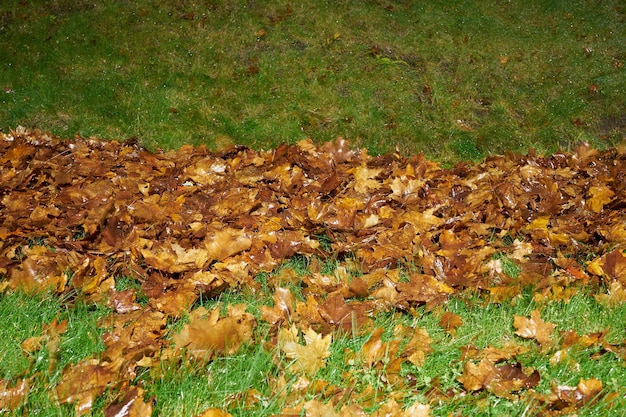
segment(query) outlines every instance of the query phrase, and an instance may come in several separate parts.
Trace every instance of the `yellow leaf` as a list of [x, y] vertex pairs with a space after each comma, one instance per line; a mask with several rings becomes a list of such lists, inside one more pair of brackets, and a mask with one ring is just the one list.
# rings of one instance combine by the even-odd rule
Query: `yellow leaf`
[[588, 261], [586, 264], [586, 270], [591, 274], [598, 276], [604, 276], [604, 272], [603, 268], [604, 264], [603, 257], [598, 257], [592, 261]]
[[417, 402], [403, 411], [402, 417], [430, 417], [430, 406], [426, 404], [422, 404]]
[[531, 230], [537, 230], [535, 229], [543, 230], [547, 230], [547, 227], [550, 221], [550, 217], [548, 216], [540, 216], [532, 221], [526, 228], [526, 229]]
[[589, 188], [588, 195], [590, 196], [587, 201], [588, 206], [593, 212], [597, 213], [601, 212], [604, 206], [605, 205], [612, 201], [612, 199], [615, 194], [612, 190], [605, 185], [601, 185], [599, 186], [593, 186]]
[[383, 170], [382, 168], [374, 169], [367, 168], [367, 167], [364, 161], [360, 166], [352, 169], [347, 172], [353, 174], [355, 182], [354, 183], [354, 189], [359, 193], [365, 194], [372, 190], [380, 188], [381, 182], [375, 179]]
[[298, 331], [294, 324], [290, 329], [280, 329], [278, 337], [278, 346], [285, 354], [288, 358], [296, 360], [291, 364], [290, 368], [296, 371], [300, 371], [310, 376], [314, 374], [326, 365], [326, 360], [330, 355], [329, 349], [332, 339], [331, 334], [324, 336], [315, 332], [313, 329], [309, 328], [304, 333], [305, 345], [298, 344]]
[[246, 236], [243, 230], [229, 228], [215, 232], [215, 235], [205, 240], [205, 246], [211, 259], [220, 261], [228, 257], [250, 248], [252, 243], [251, 239]]
[[196, 416], [199, 417], [231, 417], [233, 416], [229, 413], [215, 408], [210, 408], [206, 410], [201, 414]]

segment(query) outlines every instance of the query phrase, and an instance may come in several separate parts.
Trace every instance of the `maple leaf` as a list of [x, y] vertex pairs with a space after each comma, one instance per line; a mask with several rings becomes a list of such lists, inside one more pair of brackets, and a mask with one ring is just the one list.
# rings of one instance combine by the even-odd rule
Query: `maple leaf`
[[182, 330], [172, 337], [178, 350], [185, 349], [194, 358], [208, 361], [215, 355], [233, 355], [241, 346], [252, 338], [252, 332], [256, 322], [253, 316], [245, 312], [246, 304], [235, 305], [228, 305], [228, 314], [225, 318], [219, 316], [220, 308], [216, 307], [209, 313], [207, 318], [194, 316], [190, 322], [184, 326]]
[[208, 250], [197, 248], [186, 249], [176, 242], [168, 242], [170, 243], [160, 245], [153, 250], [147, 248], [141, 249], [141, 253], [145, 261], [150, 264], [153, 268], [170, 273], [178, 273], [193, 270], [201, 269], [212, 259], [209, 254]]
[[383, 359], [388, 353], [386, 348], [388, 345], [388, 343], [383, 341], [382, 339], [385, 329], [379, 327], [373, 332], [367, 342], [363, 346], [359, 353], [367, 367], [371, 367], [375, 363]]
[[454, 313], [447, 311], [442, 316], [439, 322], [439, 325], [444, 328], [446, 332], [453, 335], [456, 333], [456, 329], [462, 325], [462, 318], [458, 315]]
[[530, 313], [530, 318], [514, 315], [514, 327], [517, 329], [515, 333], [517, 335], [524, 338], [534, 338], [545, 348], [553, 343], [551, 336], [556, 326], [554, 323], [545, 322], [541, 319], [539, 310], [535, 310]]
[[[332, 403], [324, 403], [318, 400], [313, 399], [306, 402], [303, 406], [306, 413], [306, 417], [341, 417], [340, 413], [335, 412], [334, 407]], [[298, 415], [302, 415], [299, 412]]]
[[261, 306], [262, 319], [271, 324], [275, 324], [280, 321], [284, 320], [288, 320], [293, 312], [295, 298], [288, 288], [277, 287], [273, 297], [274, 301], [274, 305], [272, 308], [265, 306]]
[[107, 306], [111, 307], [118, 313], [122, 314], [138, 310], [142, 308], [140, 305], [135, 302], [136, 298], [136, 292], [132, 289], [126, 289], [128, 290], [121, 291], [111, 290], [109, 293], [109, 297], [107, 302]]
[[365, 194], [371, 190], [376, 190], [374, 189], [380, 188], [381, 184], [378, 180], [374, 179], [384, 170], [381, 168], [376, 168], [372, 169], [367, 167], [364, 162], [361, 165], [348, 171], [349, 173], [353, 174], [354, 178], [354, 189], [359, 193]]
[[431, 345], [432, 339], [426, 330], [416, 326], [414, 329], [409, 328], [408, 331], [412, 333], [411, 337], [405, 346], [404, 346], [402, 355], [407, 357], [410, 362], [417, 366], [423, 366], [426, 358], [426, 355], [432, 351]]
[[41, 336], [31, 337], [22, 342], [21, 347], [25, 353], [33, 353], [42, 348], [44, 344], [47, 348], [49, 356], [49, 361], [48, 368], [51, 372], [55, 370], [58, 360], [60, 344], [60, 335], [67, 331], [68, 321], [64, 320], [60, 322], [55, 318], [50, 324], [45, 324], [43, 327]]
[[595, 294], [594, 297], [598, 303], [602, 304], [606, 306], [614, 306], [626, 303], [626, 286], [622, 285], [621, 281], [612, 281], [609, 285], [608, 294]]
[[485, 388], [493, 378], [493, 376], [496, 372], [495, 364], [491, 361], [487, 359], [483, 359], [477, 365], [470, 361], [466, 362], [464, 366], [462, 375], [457, 378], [458, 381], [462, 383], [465, 390], [468, 391], [476, 391]]
[[13, 384], [9, 381], [5, 380], [0, 380], [0, 410], [14, 410], [24, 403], [28, 397], [30, 390], [30, 385], [31, 381], [28, 379], [20, 379]]
[[573, 411], [596, 399], [601, 395], [603, 387], [602, 381], [594, 378], [585, 379], [581, 378], [575, 387], [564, 385], [553, 385], [550, 393], [537, 398], [550, 407], [557, 410]]
[[64, 369], [62, 378], [60, 383], [54, 388], [54, 392], [60, 403], [75, 403], [75, 407], [76, 415], [81, 416], [90, 413], [93, 405], [93, 401], [109, 387], [115, 384], [118, 380], [118, 372], [112, 364], [107, 362], [101, 362], [96, 359], [86, 359], [74, 365], [70, 365]]
[[518, 239], [514, 239], [513, 245], [514, 251], [508, 255], [509, 258], [514, 259], [520, 261], [525, 261], [527, 256], [531, 254], [533, 250], [533, 245], [529, 242], [524, 242]]
[[596, 213], [600, 213], [605, 205], [611, 202], [615, 194], [612, 190], [605, 185], [593, 185], [588, 191], [588, 197], [587, 203], [592, 211]]
[[[135, 143], [79, 139], [65, 141], [42, 132], [17, 129], [9, 134], [0, 133], [0, 179], [3, 187], [0, 224], [0, 291], [21, 288], [34, 292], [48, 287], [58, 295], [75, 291], [91, 303], [106, 300], [116, 313], [101, 321], [111, 329], [102, 335], [106, 348], [99, 358], [66, 367], [55, 391], [61, 402], [74, 402], [77, 416], [89, 413], [94, 400], [109, 388], [133, 391], [138, 368], [155, 366], [159, 360], [178, 359], [183, 351], [205, 360], [217, 354], [230, 354], [250, 339], [255, 319], [240, 309], [221, 318], [218, 311], [193, 310], [184, 330], [173, 336], [173, 347], [164, 348], [165, 323], [168, 317], [182, 317], [201, 293], [214, 298], [227, 288], [262, 288], [253, 278], [257, 272], [269, 272], [290, 256], [320, 253], [319, 233], [326, 233], [334, 254], [354, 254], [354, 265], [366, 274], [356, 279], [343, 273], [322, 274], [320, 265], [310, 264], [311, 276], [270, 276], [275, 306], [262, 308], [262, 318], [277, 327], [286, 322], [310, 329], [304, 332], [279, 329], [279, 350], [292, 360], [291, 372], [311, 375], [326, 364], [331, 337], [318, 334], [338, 328], [359, 331], [371, 311], [412, 311], [416, 304], [436, 305], [460, 288], [471, 286], [489, 289], [493, 300], [503, 300], [519, 294], [519, 285], [539, 284], [543, 291], [535, 296], [568, 298], [578, 289], [569, 284], [601, 276], [610, 291], [595, 298], [602, 303], [623, 303], [626, 283], [625, 225], [623, 207], [624, 150], [597, 151], [582, 145], [574, 154], [493, 156], [478, 165], [461, 164], [446, 170], [420, 155], [407, 159], [395, 154], [370, 157], [365, 150], [352, 151], [344, 139], [318, 146], [309, 140], [261, 152], [236, 146], [214, 154], [189, 145], [167, 153], [150, 153]], [[538, 374], [528, 374], [513, 360], [523, 349], [513, 346], [479, 350], [469, 347], [464, 352], [475, 361], [461, 375], [464, 386], [488, 390], [502, 396], [534, 385]], [[376, 329], [360, 353], [364, 364], [384, 369], [391, 383], [398, 383], [400, 365], [407, 360], [420, 367], [430, 350], [430, 337], [424, 330], [397, 325], [389, 339]], [[545, 399], [549, 406], [576, 408], [578, 399], [597, 395], [602, 384], [590, 378], [573, 387], [556, 388]], [[542, 321], [538, 312], [514, 318], [517, 336], [536, 339], [545, 349], [551, 346], [555, 325]], [[310, 381], [301, 375], [293, 401], [307, 391], [331, 400], [326, 404], [312, 403], [307, 412], [334, 415], [335, 397], [342, 394], [326, 382]], [[598, 346], [623, 358], [623, 347], [610, 345], [601, 335], [568, 336], [552, 362], [564, 359], [569, 345]], [[149, 414], [150, 405], [138, 391], [105, 408], [109, 414]], [[145, 308], [135, 302], [133, 290], [115, 291], [115, 277], [123, 273], [141, 277], [142, 291], [149, 299]], [[26, 353], [48, 347], [53, 368], [60, 336], [44, 332], [22, 343]], [[489, 260], [498, 252], [519, 264], [522, 272], [510, 287], [501, 260]], [[5, 400], [11, 404], [27, 390], [20, 380], [15, 387], [4, 385]], [[407, 415], [395, 401], [388, 400], [377, 414]], [[395, 265], [406, 262], [418, 262], [420, 273], [408, 273], [408, 282]], [[297, 301], [284, 287], [289, 284], [304, 285], [306, 302]], [[440, 325], [451, 334], [460, 323], [452, 313], [442, 316]], [[580, 269], [581, 248], [600, 255]], [[344, 406], [339, 415], [362, 415], [362, 409]], [[506, 244], [504, 236], [519, 236], [522, 231], [525, 239]], [[425, 410], [416, 404], [413, 415]]]
[[464, 366], [462, 375], [456, 379], [462, 383], [465, 391], [474, 391], [485, 389], [499, 396], [506, 397], [512, 392], [534, 387], [539, 383], [540, 379], [538, 371], [534, 371], [530, 376], [523, 372], [520, 364], [507, 364], [497, 365], [488, 358], [484, 358], [477, 365], [470, 361], [466, 362]]
[[245, 231], [229, 228], [215, 232], [214, 236], [207, 236], [205, 240], [205, 246], [208, 253], [209, 259], [219, 261], [236, 254], [251, 247], [251, 239], [245, 235]]
[[305, 342], [305, 346], [300, 344], [298, 338], [299, 332], [294, 324], [290, 329], [283, 328], [279, 330], [277, 347], [284, 352], [287, 358], [294, 359], [294, 362], [288, 368], [294, 372], [302, 372], [306, 375], [311, 376], [315, 374], [318, 370], [326, 366], [326, 360], [330, 355], [329, 349], [332, 339], [332, 335], [328, 334], [324, 336], [315, 332], [311, 327], [303, 333]]
[[23, 255], [27, 257], [18, 267], [11, 270], [11, 287], [15, 289], [20, 288], [28, 292], [38, 292], [43, 290], [50, 289], [59, 293], [63, 292], [68, 281], [68, 276], [60, 264], [58, 255], [45, 246], [36, 245], [31, 248], [27, 247], [22, 249]]
[[620, 282], [626, 286], [626, 255], [619, 249], [615, 249], [607, 254], [603, 256], [603, 263], [602, 268], [606, 275], [611, 278]]
[[422, 404], [417, 402], [406, 408], [403, 412], [402, 417], [430, 417], [430, 406], [427, 404]]

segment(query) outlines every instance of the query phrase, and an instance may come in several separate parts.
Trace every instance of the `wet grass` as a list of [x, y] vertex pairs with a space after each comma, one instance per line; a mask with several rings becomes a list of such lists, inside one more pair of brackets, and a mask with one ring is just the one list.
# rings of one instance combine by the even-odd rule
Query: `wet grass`
[[0, 4], [0, 53], [2, 57], [0, 127], [4, 130], [17, 126], [38, 127], [66, 137], [76, 135], [121, 139], [137, 136], [148, 147], [176, 148], [187, 142], [217, 148], [233, 143], [264, 149], [309, 137], [320, 143], [341, 136], [375, 154], [399, 150], [406, 155], [423, 151], [430, 157], [450, 164], [459, 159], [474, 160], [507, 150], [523, 152], [532, 147], [544, 152], [573, 148], [583, 140], [601, 148], [623, 141], [625, 132], [626, 10], [618, 0], [597, 5], [586, 2], [453, 2], [304, 2], [216, 2], [202, 1], [78, 2], [66, 0], [21, 2], [12, 0]]

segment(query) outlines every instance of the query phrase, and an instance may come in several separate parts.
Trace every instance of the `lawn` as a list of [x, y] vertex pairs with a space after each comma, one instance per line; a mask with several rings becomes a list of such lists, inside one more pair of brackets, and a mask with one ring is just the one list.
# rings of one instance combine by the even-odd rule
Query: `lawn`
[[0, 130], [0, 410], [10, 415], [75, 416], [455, 416], [610, 416], [626, 414], [626, 217], [625, 210], [626, 10], [620, 1], [595, 5], [573, 2], [328, 2], [139, 2], [10, 1], [0, 4], [1, 87]]
[[542, 153], [574, 149], [582, 140], [601, 148], [621, 142], [625, 132], [626, 11], [621, 1], [595, 3], [563, 1], [511, 2], [468, 1], [390, 2], [369, 1], [363, 2], [221, 2], [181, 0], [123, 2], [119, 1], [90, 2], [69, 0], [27, 1], [7, 0], [0, 5], [0, 52], [2, 59], [0, 129], [19, 126], [43, 128], [63, 137], [78, 135], [114, 139], [135, 137], [150, 148], [174, 149], [182, 145], [204, 143], [216, 149], [232, 143], [267, 149], [309, 137], [319, 143], [341, 136], [375, 154], [399, 151], [406, 156], [424, 152], [428, 158], [452, 164], [459, 159], [476, 161], [509, 150], [525, 153], [531, 147]]

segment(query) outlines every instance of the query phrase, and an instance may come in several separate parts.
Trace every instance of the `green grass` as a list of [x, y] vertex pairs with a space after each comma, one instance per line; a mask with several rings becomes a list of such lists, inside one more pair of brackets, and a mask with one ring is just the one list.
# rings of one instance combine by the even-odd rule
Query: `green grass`
[[450, 164], [459, 159], [476, 160], [508, 149], [523, 152], [532, 146], [542, 152], [571, 148], [583, 140], [600, 147], [622, 142], [626, 128], [626, 66], [626, 10], [621, 2], [519, 2], [377, 2], [208, 2], [182, 1], [96, 2], [7, 0], [0, 5], [0, 52], [2, 59], [0, 129], [19, 126], [36, 127], [64, 136], [82, 135], [118, 139], [137, 137], [150, 148], [174, 148], [186, 143], [204, 143], [215, 149], [231, 143], [267, 148], [309, 137], [318, 142], [344, 137], [376, 154], [398, 150], [407, 155], [423, 151], [430, 157]]
[[[268, 416], [279, 412], [294, 399], [329, 401], [329, 392], [341, 392], [339, 404], [355, 404], [372, 413], [391, 395], [409, 405], [415, 402], [430, 403], [432, 416], [465, 415], [489, 416], [496, 415], [526, 416], [538, 403], [498, 396], [482, 390], [461, 397], [462, 385], [458, 380], [466, 360], [462, 352], [470, 346], [480, 350], [490, 347], [501, 348], [513, 343], [528, 349], [513, 358], [526, 369], [538, 369], [542, 380], [534, 390], [540, 395], [549, 393], [554, 385], [576, 386], [581, 379], [597, 378], [602, 381], [606, 393], [625, 391], [626, 371], [622, 358], [595, 345], [568, 349], [567, 360], [552, 363], [551, 359], [562, 346], [558, 334], [572, 330], [584, 335], [609, 329], [605, 341], [623, 346], [626, 329], [626, 303], [609, 307], [598, 304], [590, 291], [583, 288], [568, 301], [535, 301], [533, 288], [525, 288], [514, 300], [493, 304], [479, 292], [469, 290], [455, 296], [446, 304], [430, 310], [418, 306], [412, 314], [391, 311], [375, 315], [371, 329], [354, 334], [340, 333], [334, 335], [326, 367], [309, 377], [311, 384], [318, 384], [324, 389], [297, 389], [301, 374], [288, 370], [289, 359], [266, 344], [271, 338], [271, 327], [260, 319], [260, 305], [271, 305], [272, 282], [279, 283], [283, 268], [291, 268], [305, 275], [303, 259], [295, 259], [274, 272], [259, 277], [263, 284], [259, 293], [230, 290], [213, 299], [202, 301], [195, 306], [210, 309], [244, 302], [259, 321], [253, 339], [232, 356], [218, 357], [207, 364], [184, 360], [181, 364], [164, 362], [158, 366], [140, 371], [137, 377], [146, 391], [146, 398], [155, 397], [154, 415], [186, 416], [199, 414], [210, 407], [226, 410], [234, 416]], [[0, 335], [3, 339], [2, 377], [9, 380], [32, 377], [35, 382], [27, 404], [29, 415], [75, 415], [72, 405], [58, 406], [44, 386], [57, 383], [62, 367], [104, 350], [100, 337], [104, 330], [96, 322], [109, 311], [103, 307], [72, 304], [49, 295], [32, 295], [16, 292], [3, 294], [0, 299]], [[386, 368], [395, 355], [383, 353], [379, 362], [367, 366], [358, 356], [376, 328], [386, 329], [381, 340], [391, 343], [399, 337], [393, 330], [398, 325], [425, 329], [432, 340], [431, 352], [426, 354], [423, 367], [404, 362], [395, 380]], [[45, 348], [30, 357], [22, 354], [20, 344], [25, 338], [41, 335], [43, 325], [56, 318], [69, 321], [68, 329], [61, 336], [57, 368], [49, 369], [49, 355]], [[515, 315], [527, 317], [538, 308], [544, 321], [556, 324], [555, 345], [546, 351], [534, 340], [517, 337], [513, 323]], [[613, 411], [625, 409], [624, 399], [619, 397], [611, 401], [601, 400], [577, 410], [580, 416], [608, 415], [606, 407], [610, 405]], [[446, 311], [460, 315], [462, 322], [454, 334], [446, 332], [439, 320]], [[101, 416], [113, 392], [95, 402], [93, 415]], [[441, 392], [456, 393], [453, 398], [433, 401], [433, 386]], [[185, 319], [168, 323], [171, 332], [179, 331]], [[22, 415], [26, 408], [18, 408], [13, 415]], [[294, 290], [297, 300], [303, 298]], [[323, 268], [333, 268], [324, 263]]]
[[[373, 154], [399, 151], [407, 156], [419, 152], [449, 165], [459, 160], [475, 160], [508, 150], [523, 152], [532, 147], [543, 153], [575, 147], [582, 140], [601, 148], [623, 142], [626, 134], [626, 8], [622, 2], [545, 1], [521, 2], [456, 1], [220, 2], [181, 0], [120, 2], [42, 1], [3, 0], [0, 7], [0, 127], [4, 132], [19, 125], [37, 127], [65, 137], [77, 135], [117, 139], [135, 137], [152, 149], [202, 143], [214, 149], [235, 143], [265, 149], [309, 137], [318, 143], [342, 136]], [[557, 331], [575, 330], [581, 335], [608, 329], [607, 342], [624, 345], [626, 305], [601, 306], [590, 293], [582, 290], [569, 301], [535, 301], [529, 288], [511, 300], [491, 305], [483, 294], [466, 293], [431, 311], [421, 307], [411, 314], [390, 312], [375, 317], [373, 325], [390, 329], [400, 323], [425, 329], [434, 342], [423, 366], [404, 363], [400, 375], [412, 384], [399, 390], [406, 404], [429, 401], [429, 388], [437, 383], [442, 391], [459, 392], [463, 348], [501, 347], [512, 341], [530, 349], [516, 358], [523, 365], [540, 370], [542, 378], [536, 392], [549, 393], [551, 383], [575, 386], [581, 378], [599, 377], [608, 393], [626, 391], [624, 359], [595, 346], [571, 351], [569, 362], [549, 363], [554, 351], [543, 352], [533, 340], [522, 340], [514, 334], [513, 317], [539, 308], [543, 319], [557, 325]], [[73, 406], [59, 406], [45, 388], [58, 382], [63, 367], [104, 350], [98, 319], [109, 313], [107, 308], [46, 295], [29, 295], [18, 292], [0, 294], [0, 378], [9, 381], [32, 377], [34, 382], [26, 405], [14, 411], [14, 415], [72, 416]], [[270, 330], [261, 323], [255, 330], [254, 341], [235, 354], [204, 364], [187, 364], [183, 372], [166, 364], [137, 376], [145, 383], [146, 397], [155, 396], [155, 415], [194, 416], [209, 407], [225, 408], [235, 416], [267, 416], [280, 411], [292, 395], [325, 401], [329, 398], [313, 390], [297, 391], [298, 375], [288, 374], [279, 380], [290, 360], [263, 344]], [[366, 390], [373, 386], [375, 400], [397, 391], [381, 367], [367, 367], [350, 359], [370, 338], [367, 334], [340, 334], [333, 340], [328, 365], [311, 379], [345, 390], [354, 385], [351, 398], [370, 412], [376, 408]], [[433, 405], [432, 415], [528, 416], [527, 405], [482, 391]], [[259, 276], [260, 292], [226, 292], [217, 300], [203, 300], [196, 305], [209, 308], [245, 302], [258, 319], [261, 305], [271, 305], [273, 286], [288, 286], [300, 301], [303, 294], [298, 282], [286, 281], [279, 271]], [[68, 330], [62, 334], [54, 368], [47, 348], [24, 354], [20, 343], [39, 334], [54, 320], [68, 320]], [[459, 315], [463, 322], [454, 335], [446, 333], [438, 321], [447, 310]], [[577, 411], [578, 416], [610, 415], [602, 400]], [[520, 270], [508, 257], [497, 253], [504, 274], [515, 279]], [[312, 267], [303, 257], [286, 264], [302, 276]], [[132, 277], [118, 277], [117, 290], [140, 288]], [[94, 404], [94, 415], [101, 416], [113, 393]], [[328, 274], [341, 263], [335, 259], [320, 266]], [[185, 319], [168, 323], [171, 333], [181, 328]], [[618, 411], [626, 408], [624, 398], [615, 400]], [[140, 293], [139, 305], [148, 302]], [[383, 339], [394, 339], [388, 330]]]
[[[0, 294], [0, 340], [2, 340], [0, 359], [0, 379], [13, 382], [23, 378], [32, 378], [27, 407], [28, 415], [57, 416], [71, 415], [73, 406], [59, 406], [51, 394], [49, 388], [60, 382], [61, 372], [66, 365], [76, 363], [85, 358], [96, 355], [105, 348], [101, 337], [104, 331], [98, 324], [98, 320], [111, 312], [106, 307], [81, 303], [73, 304], [52, 294], [28, 294], [21, 292]], [[59, 322], [67, 320], [67, 330], [60, 335], [58, 351], [52, 352], [46, 338], [42, 343], [41, 349], [32, 351], [22, 350], [22, 343], [30, 337], [44, 336], [43, 328], [55, 319]], [[14, 415], [23, 415], [26, 409], [21, 407], [14, 411]]]

